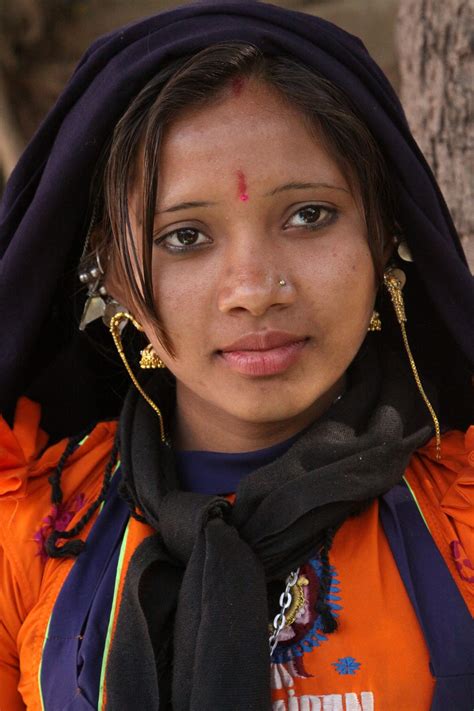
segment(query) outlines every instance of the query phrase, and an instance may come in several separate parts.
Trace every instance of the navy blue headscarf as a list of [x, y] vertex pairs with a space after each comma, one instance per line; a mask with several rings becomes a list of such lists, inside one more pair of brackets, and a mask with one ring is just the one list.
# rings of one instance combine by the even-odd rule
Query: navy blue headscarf
[[[110, 362], [89, 346], [86, 335], [77, 336], [77, 265], [83, 246], [90, 213], [92, 178], [106, 142], [131, 100], [166, 62], [199, 51], [218, 41], [247, 41], [270, 55], [287, 54], [317, 71], [345, 92], [364, 118], [395, 174], [399, 208], [398, 220], [415, 259], [407, 284], [409, 314], [417, 307], [418, 318], [411, 320], [410, 341], [449, 371], [445, 378], [453, 384], [474, 360], [474, 288], [460, 243], [437, 184], [413, 139], [395, 93], [359, 40], [318, 18], [250, 0], [192, 4], [152, 17], [98, 40], [85, 55], [60, 98], [26, 150], [7, 187], [0, 212], [0, 410], [9, 413], [21, 393], [33, 393], [43, 406], [49, 432], [69, 434], [87, 421], [114, 409], [106, 393], [113, 391]], [[156, 474], [161, 465], [167, 475], [165, 454], [157, 450], [155, 416], [132, 391], [122, 412], [121, 457], [129, 495], [160, 533], [143, 541], [130, 567], [108, 666], [107, 688], [110, 706], [115, 709], [166, 708], [158, 677], [162, 646], [172, 644], [161, 631], [168, 628], [169, 607], [177, 603], [173, 689], [174, 709], [204, 711], [217, 708], [235, 711], [270, 708], [266, 582], [280, 578], [307, 559], [325, 528], [336, 528], [359, 504], [383, 493], [400, 479], [411, 453], [429, 437], [428, 415], [411, 381], [391, 366], [381, 375], [372, 361], [356, 364], [360, 374], [351, 391], [332, 409], [332, 421], [317, 422], [283, 458], [254, 474], [240, 487], [232, 512], [227, 502], [181, 492], [173, 480], [166, 490], [167, 478]], [[157, 635], [146, 634], [154, 619]], [[280, 506], [283, 496], [293, 505]]]
[[251, 42], [268, 55], [287, 54], [313, 68], [344, 91], [361, 113], [394, 171], [400, 209], [398, 218], [416, 262], [410, 278], [415, 287], [414, 299], [422, 304], [430, 324], [428, 350], [447, 350], [443, 368], [457, 357], [465, 372], [474, 362], [474, 285], [452, 220], [435, 180], [411, 134], [399, 102], [391, 86], [358, 39], [322, 19], [252, 0], [193, 3], [146, 19], [97, 40], [86, 53], [57, 102], [26, 149], [7, 185], [0, 211], [0, 410], [8, 414], [20, 394], [32, 391], [50, 416], [50, 429], [61, 433], [65, 397], [70, 402], [70, 429], [110, 412], [115, 407], [106, 399], [111, 365], [90, 347], [85, 336], [77, 336], [77, 319], [70, 294], [78, 291], [77, 262], [83, 246], [90, 207], [90, 181], [103, 147], [130, 101], [167, 61], [196, 52], [216, 42], [237, 40]]

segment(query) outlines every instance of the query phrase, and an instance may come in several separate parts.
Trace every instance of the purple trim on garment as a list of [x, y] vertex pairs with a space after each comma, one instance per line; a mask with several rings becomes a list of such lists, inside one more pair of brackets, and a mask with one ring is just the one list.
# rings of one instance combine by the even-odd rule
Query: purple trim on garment
[[86, 548], [74, 564], [59, 594], [54, 607], [42, 659], [41, 684], [45, 711], [79, 711], [97, 709], [102, 658], [113, 598], [116, 572], [121, 543], [129, 516], [128, 506], [117, 494], [120, 474], [117, 470], [112, 480], [107, 500], [87, 539]]
[[451, 574], [420, 514], [408, 488], [404, 485], [396, 485], [381, 499], [380, 516], [392, 553], [424, 634], [430, 656], [430, 670], [436, 681], [431, 711], [444, 711], [451, 709], [458, 711], [472, 711], [474, 707], [474, 622]]

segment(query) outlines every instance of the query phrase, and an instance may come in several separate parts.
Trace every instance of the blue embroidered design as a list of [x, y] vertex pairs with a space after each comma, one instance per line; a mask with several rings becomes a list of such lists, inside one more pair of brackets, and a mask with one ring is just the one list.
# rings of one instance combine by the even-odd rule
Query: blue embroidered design
[[335, 662], [332, 663], [339, 675], [354, 675], [358, 671], [362, 664], [353, 657], [347, 656], [349, 657], [340, 658]]
[[[275, 650], [272, 657], [272, 662], [278, 664], [284, 664], [299, 659], [306, 653], [310, 652], [328, 639], [322, 630], [321, 620], [320, 615], [315, 615], [309, 629], [304, 630], [303, 636], [293, 643], [279, 644]], [[330, 590], [328, 594], [328, 603], [335, 617], [337, 618], [341, 609], [340, 584], [335, 568], [330, 566], [332, 576]], [[321, 563], [318, 558], [313, 558], [305, 567], [306, 571], [312, 570], [314, 576], [319, 580], [321, 572]], [[293, 625], [293, 629], [297, 628], [297, 625]]]

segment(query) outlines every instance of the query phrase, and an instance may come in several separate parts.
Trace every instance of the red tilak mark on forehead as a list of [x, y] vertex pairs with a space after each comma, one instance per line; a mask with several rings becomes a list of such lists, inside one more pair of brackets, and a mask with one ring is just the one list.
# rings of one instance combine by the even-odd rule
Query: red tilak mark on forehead
[[234, 96], [239, 96], [244, 86], [244, 78], [242, 77], [237, 77], [232, 80], [232, 89]]
[[247, 186], [245, 182], [245, 176], [240, 169], [237, 172], [237, 176], [239, 183], [239, 200], [242, 200], [242, 202], [246, 202], [249, 198], [247, 191]]
[[243, 171], [237, 171], [238, 183], [238, 187], [239, 199], [242, 201], [248, 201], [249, 197], [247, 193], [247, 189], [245, 177]]

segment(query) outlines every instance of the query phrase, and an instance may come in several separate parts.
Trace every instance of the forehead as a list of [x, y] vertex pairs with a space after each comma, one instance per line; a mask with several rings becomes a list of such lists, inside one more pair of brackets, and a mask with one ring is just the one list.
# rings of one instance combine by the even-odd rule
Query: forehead
[[284, 178], [346, 182], [336, 161], [315, 128], [310, 126], [308, 118], [290, 104], [272, 88], [255, 80], [238, 87], [238, 92], [234, 87], [208, 106], [186, 110], [165, 130], [160, 155], [160, 194], [164, 195], [193, 188], [199, 183], [203, 188], [213, 181], [216, 189], [232, 176], [244, 173], [248, 183], [264, 184]]

